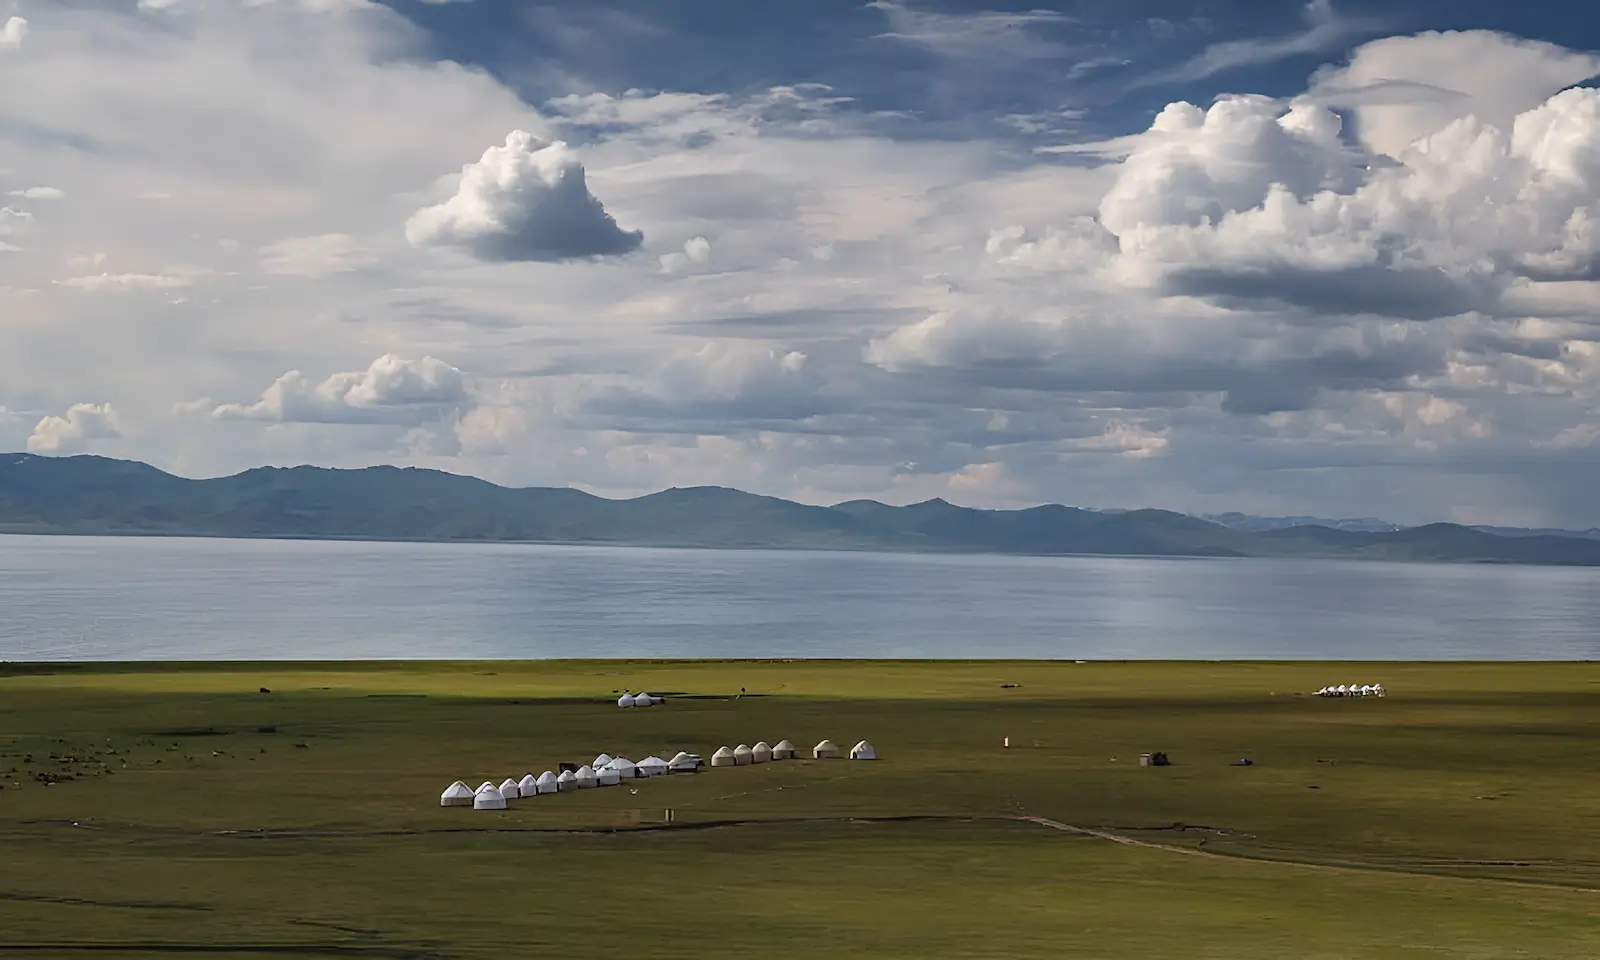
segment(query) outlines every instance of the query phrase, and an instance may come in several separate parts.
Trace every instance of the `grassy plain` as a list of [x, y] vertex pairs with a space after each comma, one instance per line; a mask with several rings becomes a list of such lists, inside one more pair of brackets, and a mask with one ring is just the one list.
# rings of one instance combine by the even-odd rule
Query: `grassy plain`
[[[590, 662], [0, 665], [0, 950], [52, 956], [265, 953], [281, 956], [487, 957], [543, 953], [756, 956], [1195, 958], [1585, 958], [1600, 957], [1600, 664], [1459, 664], [594, 661]], [[773, 763], [516, 802], [504, 813], [439, 808], [436, 796], [452, 780], [501, 780], [610, 752], [639, 757], [787, 737], [797, 742], [872, 740], [883, 760]], [[1325, 683], [1383, 681], [1390, 698], [1329, 701], [1300, 695]], [[623, 712], [609, 702], [624, 687], [670, 696], [661, 708]], [[1022, 817], [1093, 829], [1143, 846], [1064, 831]], [[1139, 752], [1166, 750], [1174, 767], [1139, 769]], [[671, 807], [672, 827], [652, 823]]]

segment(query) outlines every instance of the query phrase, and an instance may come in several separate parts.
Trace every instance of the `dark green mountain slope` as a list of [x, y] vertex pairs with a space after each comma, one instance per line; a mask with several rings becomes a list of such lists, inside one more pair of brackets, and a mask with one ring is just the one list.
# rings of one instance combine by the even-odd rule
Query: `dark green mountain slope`
[[429, 470], [383, 466], [356, 470], [258, 468], [227, 477], [199, 481], [175, 477], [143, 464], [89, 456], [59, 458], [0, 454], [0, 533], [190, 535], [194, 536], [493, 541], [916, 551], [1238, 557], [1343, 557], [1369, 559], [1600, 565], [1600, 540], [1539, 534], [1506, 537], [1450, 523], [1392, 531], [1355, 531], [1308, 525], [1251, 532], [1172, 512], [1148, 509], [1110, 513], [1049, 504], [1022, 510], [980, 510], [936, 500], [900, 507], [859, 500], [821, 508], [714, 486], [671, 490], [627, 500], [610, 500], [567, 488], [505, 488], [478, 479]]

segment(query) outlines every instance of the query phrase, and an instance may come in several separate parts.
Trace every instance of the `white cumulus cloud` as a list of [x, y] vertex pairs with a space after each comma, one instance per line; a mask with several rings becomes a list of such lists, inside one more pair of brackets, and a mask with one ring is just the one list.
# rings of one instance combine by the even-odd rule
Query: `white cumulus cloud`
[[20, 16], [10, 16], [0, 28], [0, 51], [18, 49], [22, 44], [28, 33], [29, 24], [27, 20]]
[[76, 403], [70, 406], [63, 416], [46, 416], [39, 421], [27, 441], [27, 449], [36, 452], [71, 452], [83, 449], [91, 440], [112, 439], [122, 436], [117, 414], [111, 404]]
[[583, 165], [577, 155], [564, 141], [544, 141], [522, 129], [509, 134], [503, 144], [489, 147], [477, 162], [464, 165], [455, 194], [444, 202], [418, 210], [406, 223], [405, 235], [413, 246], [461, 246], [481, 259], [503, 261], [555, 261], [624, 254], [641, 246], [643, 233], [621, 229], [589, 189]]
[[468, 397], [460, 369], [428, 355], [412, 361], [393, 354], [386, 354], [373, 361], [366, 370], [336, 373], [317, 383], [295, 369], [284, 374], [265, 390], [259, 400], [250, 404], [228, 403], [213, 409], [214, 418], [309, 423], [404, 423], [431, 417], [440, 408], [464, 402]]

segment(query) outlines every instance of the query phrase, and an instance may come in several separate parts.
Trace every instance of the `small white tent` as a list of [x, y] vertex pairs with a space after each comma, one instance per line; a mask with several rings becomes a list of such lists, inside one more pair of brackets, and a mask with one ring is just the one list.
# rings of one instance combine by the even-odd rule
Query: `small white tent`
[[536, 782], [537, 786], [537, 793], [542, 794], [549, 794], [558, 792], [559, 787], [558, 785], [559, 781], [557, 775], [553, 772], [547, 770], [538, 777]]
[[614, 758], [609, 754], [602, 752], [595, 759], [591, 764], [597, 772], [610, 763]]
[[559, 792], [567, 792], [576, 790], [578, 786], [575, 774], [571, 771], [562, 771], [557, 778], [557, 788]]
[[620, 783], [620, 775], [614, 768], [606, 767], [596, 771], [599, 786], [605, 786], [616, 785]]
[[538, 793], [537, 784], [537, 779], [530, 773], [524, 776], [519, 782], [519, 797], [530, 797], [534, 796]]
[[774, 760], [780, 760], [793, 759], [797, 753], [797, 749], [793, 743], [787, 739], [781, 739], [772, 749], [772, 756]]
[[578, 788], [593, 788], [599, 785], [598, 777], [594, 769], [591, 766], [587, 765], [580, 766], [574, 774], [576, 784]]
[[1374, 684], [1374, 692], [1376, 696], [1382, 697], [1386, 696], [1386, 692], [1384, 688], [1381, 684]]
[[733, 766], [736, 765], [735, 753], [725, 745], [720, 747], [714, 753], [711, 759], [710, 766], [715, 767]]
[[653, 755], [645, 758], [638, 763], [636, 768], [640, 776], [649, 777], [664, 775], [669, 772], [668, 764], [659, 757]]
[[696, 772], [703, 763], [699, 756], [680, 751], [668, 762], [669, 773], [689, 773]]
[[853, 747], [850, 752], [850, 759], [855, 760], [875, 760], [877, 759], [874, 747], [869, 742], [862, 740]]
[[613, 759], [607, 766], [618, 773], [619, 777], [624, 780], [639, 777], [636, 765], [629, 759], [620, 756]]
[[629, 708], [636, 706], [636, 701], [634, 697], [626, 693], [619, 697], [616, 703], [618, 707]]
[[474, 795], [473, 806], [475, 810], [503, 810], [507, 808], [506, 798], [491, 784], [486, 784], [484, 788], [480, 788]]
[[474, 795], [473, 791], [464, 782], [457, 780], [441, 794], [440, 805], [445, 807], [454, 806], [468, 806], [472, 804]]
[[747, 744], [738, 744], [733, 751], [736, 765], [747, 765], [753, 762], [753, 751]]
[[1334, 689], [1337, 696], [1344, 696], [1348, 695], [1348, 688], [1344, 685], [1340, 685]]
[[474, 793], [481, 792], [486, 789], [491, 789], [495, 788], [495, 784], [490, 781], [484, 781], [477, 789]]
[[519, 782], [514, 779], [508, 778], [502, 782], [498, 788], [504, 798], [508, 800], [521, 797]]
[[759, 741], [752, 749], [752, 762], [756, 764], [770, 762], [773, 758], [773, 752], [771, 747], [763, 741]]
[[824, 759], [841, 758], [841, 753], [840, 748], [830, 740], [824, 739], [817, 744], [813, 749], [813, 759]]
[[642, 707], [649, 707], [654, 705], [659, 701], [646, 692], [642, 692], [634, 695], [635, 706]]

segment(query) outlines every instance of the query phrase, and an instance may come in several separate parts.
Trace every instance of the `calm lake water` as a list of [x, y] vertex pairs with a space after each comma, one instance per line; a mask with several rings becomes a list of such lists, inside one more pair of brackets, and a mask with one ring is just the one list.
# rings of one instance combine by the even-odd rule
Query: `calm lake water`
[[1301, 561], [998, 557], [538, 546], [0, 536], [0, 660], [653, 657], [1036, 657], [1040, 658], [1597, 659], [1600, 653], [1600, 569]]

